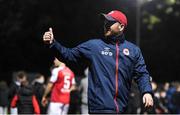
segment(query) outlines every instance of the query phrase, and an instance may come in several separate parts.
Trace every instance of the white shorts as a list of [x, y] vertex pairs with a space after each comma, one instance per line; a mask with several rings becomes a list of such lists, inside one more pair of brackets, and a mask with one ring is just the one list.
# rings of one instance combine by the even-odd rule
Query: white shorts
[[57, 102], [58, 103], [54, 102], [50, 102], [48, 109], [48, 114], [51, 115], [67, 115], [69, 107], [69, 104], [65, 104]]
[[14, 108], [10, 108], [10, 114], [13, 115], [18, 115], [18, 108], [16, 107]]

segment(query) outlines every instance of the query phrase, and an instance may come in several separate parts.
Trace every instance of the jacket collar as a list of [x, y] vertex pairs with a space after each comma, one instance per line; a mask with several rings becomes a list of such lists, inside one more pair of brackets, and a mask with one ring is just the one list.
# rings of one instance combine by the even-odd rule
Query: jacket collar
[[115, 44], [118, 42], [119, 43], [123, 43], [125, 39], [125, 38], [124, 34], [119, 35], [110, 37], [105, 37], [104, 40], [106, 43]]

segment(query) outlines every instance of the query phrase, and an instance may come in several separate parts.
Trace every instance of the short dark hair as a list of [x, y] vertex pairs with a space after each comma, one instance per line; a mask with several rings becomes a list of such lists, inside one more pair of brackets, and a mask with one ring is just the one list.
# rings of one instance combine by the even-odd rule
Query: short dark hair
[[24, 71], [18, 71], [16, 75], [17, 78], [21, 79], [27, 76], [27, 73]]

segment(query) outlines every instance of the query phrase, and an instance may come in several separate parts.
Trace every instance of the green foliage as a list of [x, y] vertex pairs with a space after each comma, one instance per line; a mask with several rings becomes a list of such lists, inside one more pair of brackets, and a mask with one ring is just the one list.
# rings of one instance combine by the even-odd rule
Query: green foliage
[[[168, 18], [170, 18], [169, 15], [173, 16], [178, 17], [180, 16], [180, 12], [178, 8], [176, 7], [180, 7], [180, 0], [145, 0], [147, 1], [143, 4], [142, 5], [142, 23], [145, 24], [148, 30], [153, 30], [153, 28], [157, 25], [161, 23], [163, 23], [164, 20]], [[144, 5], [146, 6], [143, 6]], [[164, 18], [165, 17], [167, 18]]]

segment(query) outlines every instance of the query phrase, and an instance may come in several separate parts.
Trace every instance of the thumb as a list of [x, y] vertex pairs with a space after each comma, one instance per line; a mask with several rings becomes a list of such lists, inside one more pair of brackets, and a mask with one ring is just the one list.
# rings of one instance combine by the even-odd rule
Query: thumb
[[50, 26], [49, 30], [52, 34], [53, 32], [53, 31], [51, 27]]
[[145, 96], [143, 96], [143, 104], [145, 104], [146, 100]]

